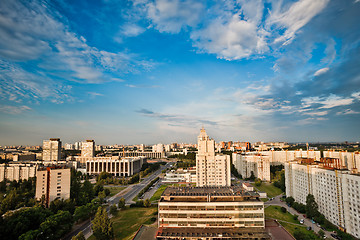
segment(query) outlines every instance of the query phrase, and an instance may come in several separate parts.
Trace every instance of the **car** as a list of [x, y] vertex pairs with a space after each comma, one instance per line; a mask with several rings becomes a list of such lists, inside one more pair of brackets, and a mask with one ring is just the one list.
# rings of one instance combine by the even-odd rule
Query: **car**
[[307, 228], [308, 231], [312, 230], [312, 229], [309, 225]]
[[300, 224], [304, 224], [304, 219], [301, 219], [300, 222]]
[[321, 229], [325, 231], [327, 230], [322, 226], [320, 226]]
[[313, 224], [317, 223], [313, 220], [311, 220]]

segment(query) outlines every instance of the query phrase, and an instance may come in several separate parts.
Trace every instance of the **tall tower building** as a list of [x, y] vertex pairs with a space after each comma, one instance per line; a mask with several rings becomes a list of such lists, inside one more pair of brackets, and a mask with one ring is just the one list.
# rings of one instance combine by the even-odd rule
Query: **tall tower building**
[[87, 140], [84, 142], [82, 142], [81, 147], [81, 157], [91, 157], [91, 158], [95, 156], [95, 141], [93, 140]]
[[50, 138], [50, 140], [44, 140], [43, 143], [43, 160], [46, 161], [57, 161], [61, 160], [61, 142], [59, 138]]
[[231, 177], [230, 160], [230, 156], [221, 154], [215, 155], [215, 141], [208, 136], [204, 128], [202, 128], [198, 137], [198, 153], [196, 156], [196, 184], [198, 187], [209, 186], [231, 186]]

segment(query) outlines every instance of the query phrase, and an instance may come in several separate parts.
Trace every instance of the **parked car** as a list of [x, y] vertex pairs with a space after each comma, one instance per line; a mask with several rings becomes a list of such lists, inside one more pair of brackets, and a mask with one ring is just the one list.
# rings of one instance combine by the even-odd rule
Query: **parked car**
[[300, 224], [304, 224], [304, 219], [301, 219], [300, 222]]
[[312, 229], [309, 225], [307, 228], [308, 231], [312, 230]]

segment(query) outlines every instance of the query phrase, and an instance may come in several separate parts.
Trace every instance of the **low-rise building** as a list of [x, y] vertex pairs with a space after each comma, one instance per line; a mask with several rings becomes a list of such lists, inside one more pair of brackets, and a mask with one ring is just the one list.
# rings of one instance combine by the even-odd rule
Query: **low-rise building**
[[158, 205], [158, 223], [159, 229], [157, 235], [157, 239], [197, 239], [201, 238], [206, 239], [271, 239], [265, 232], [264, 211], [264, 203], [259, 199], [259, 195], [255, 192], [245, 191], [242, 187], [236, 186], [230, 187], [181, 187], [177, 188], [169, 187], [164, 191]]
[[173, 170], [167, 173], [162, 181], [164, 183], [196, 183], [196, 167], [194, 168], [182, 169]]

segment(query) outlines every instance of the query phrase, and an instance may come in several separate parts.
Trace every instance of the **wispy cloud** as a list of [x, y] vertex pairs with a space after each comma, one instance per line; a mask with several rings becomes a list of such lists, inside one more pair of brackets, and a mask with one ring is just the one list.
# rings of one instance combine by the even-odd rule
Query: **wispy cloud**
[[314, 75], [314, 76], [318, 76], [323, 74], [329, 71], [329, 68], [327, 67], [320, 69], [315, 72]]
[[31, 109], [31, 108], [25, 105], [19, 106], [4, 105], [0, 105], [0, 112], [11, 114], [20, 114], [26, 111], [32, 110]]

